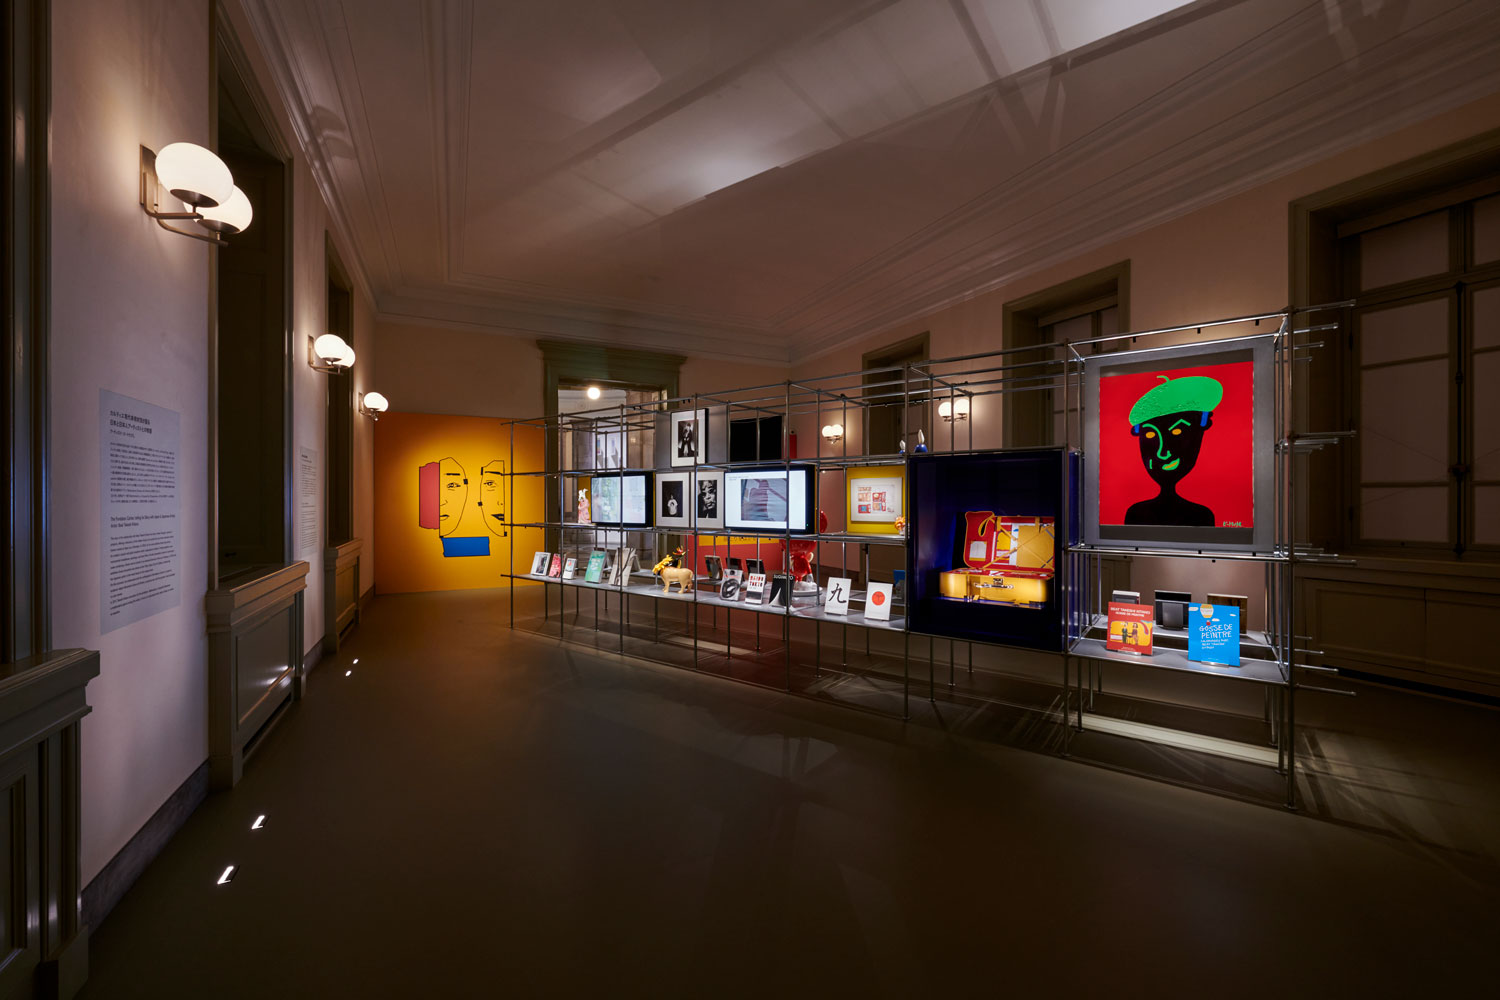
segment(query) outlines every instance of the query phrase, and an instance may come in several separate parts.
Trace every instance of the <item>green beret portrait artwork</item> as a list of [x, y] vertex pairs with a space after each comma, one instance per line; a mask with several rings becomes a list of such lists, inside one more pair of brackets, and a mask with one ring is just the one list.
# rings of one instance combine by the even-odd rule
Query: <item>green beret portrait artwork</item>
[[1137, 437], [1141, 464], [1160, 489], [1157, 496], [1134, 503], [1126, 511], [1125, 524], [1137, 525], [1213, 526], [1219, 523], [1212, 508], [1177, 495], [1178, 484], [1195, 468], [1208, 431], [1213, 427], [1213, 414], [1225, 395], [1222, 383], [1211, 377], [1191, 375], [1176, 378], [1158, 374], [1159, 383], [1139, 396], [1129, 411], [1130, 432]]

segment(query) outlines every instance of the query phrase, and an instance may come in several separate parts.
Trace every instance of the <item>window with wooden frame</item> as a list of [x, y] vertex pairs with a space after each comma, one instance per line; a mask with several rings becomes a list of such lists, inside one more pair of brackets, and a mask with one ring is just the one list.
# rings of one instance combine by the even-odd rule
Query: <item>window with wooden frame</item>
[[[1003, 342], [1006, 349], [1038, 347], [1005, 356], [1007, 384], [1003, 396], [1003, 439], [1006, 447], [1020, 447], [1076, 445], [1078, 399], [1067, 400], [1057, 385], [1066, 348], [1046, 348], [1040, 345], [1074, 343], [1115, 335], [1128, 326], [1129, 266], [1128, 260], [1005, 304], [1003, 314]], [[1125, 341], [1101, 344], [1089, 343], [1078, 349], [1083, 355], [1121, 349]], [[1069, 412], [1075, 440], [1069, 442]]]
[[1338, 225], [1336, 249], [1343, 296], [1357, 300], [1344, 338], [1341, 366], [1345, 426], [1357, 432], [1344, 457], [1346, 539], [1353, 545], [1458, 557], [1475, 550], [1500, 554], [1500, 178], [1498, 174], [1433, 197], [1412, 198]]

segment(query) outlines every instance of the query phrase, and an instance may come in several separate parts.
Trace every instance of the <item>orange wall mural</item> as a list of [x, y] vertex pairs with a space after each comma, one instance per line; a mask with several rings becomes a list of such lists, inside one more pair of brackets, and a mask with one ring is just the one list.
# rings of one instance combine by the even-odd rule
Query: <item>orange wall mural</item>
[[[510, 425], [496, 418], [391, 412], [382, 416], [375, 428], [373, 477], [376, 545], [379, 552], [375, 584], [379, 593], [503, 587], [511, 582], [500, 575], [509, 571], [516, 534], [513, 524], [543, 520], [543, 478], [505, 476], [512, 468], [535, 469], [542, 467], [543, 437], [540, 429], [516, 426], [513, 455]], [[515, 555], [518, 572], [526, 572], [532, 554], [526, 538]]]

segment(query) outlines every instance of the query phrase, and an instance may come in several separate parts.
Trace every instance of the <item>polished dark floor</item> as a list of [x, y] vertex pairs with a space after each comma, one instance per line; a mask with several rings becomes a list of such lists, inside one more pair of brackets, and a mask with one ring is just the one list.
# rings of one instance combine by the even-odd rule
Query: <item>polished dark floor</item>
[[[494, 592], [379, 597], [346, 649], [312, 673], [308, 694], [269, 736], [235, 791], [211, 796], [92, 937], [87, 998], [260, 997], [1427, 996], [1492, 995], [1500, 897], [1495, 711], [1374, 690], [1336, 716], [1312, 717], [1304, 738], [1313, 753], [1302, 813], [1214, 792], [1211, 765], [1196, 788], [874, 715], [508, 631]], [[214, 884], [226, 864], [240, 866], [229, 885]]]

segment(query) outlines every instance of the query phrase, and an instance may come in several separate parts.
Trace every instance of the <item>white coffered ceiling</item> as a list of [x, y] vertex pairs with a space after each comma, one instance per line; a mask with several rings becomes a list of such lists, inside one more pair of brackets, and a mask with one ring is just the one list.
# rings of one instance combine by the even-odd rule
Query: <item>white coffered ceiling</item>
[[792, 362], [976, 293], [1238, 191], [1391, 129], [1500, 89], [1500, 20], [1488, 0], [544, 0], [241, 0], [311, 163], [382, 319], [492, 328], [497, 333], [582, 339], [760, 361]]

